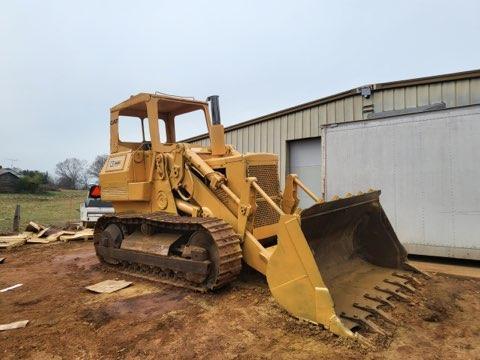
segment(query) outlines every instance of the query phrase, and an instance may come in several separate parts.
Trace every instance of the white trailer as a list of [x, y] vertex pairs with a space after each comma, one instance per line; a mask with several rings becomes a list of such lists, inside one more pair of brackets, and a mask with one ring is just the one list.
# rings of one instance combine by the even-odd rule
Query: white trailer
[[365, 191], [370, 188], [382, 190], [381, 202], [400, 240], [411, 253], [416, 254], [480, 260], [480, 105], [405, 115], [323, 127], [322, 132], [322, 162], [321, 171], [323, 195], [328, 199], [337, 194], [342, 196], [346, 193], [360, 190]]

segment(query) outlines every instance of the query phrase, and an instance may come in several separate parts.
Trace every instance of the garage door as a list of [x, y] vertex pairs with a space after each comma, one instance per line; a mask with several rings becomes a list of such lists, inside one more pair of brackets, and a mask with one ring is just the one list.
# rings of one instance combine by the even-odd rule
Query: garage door
[[[292, 173], [297, 174], [304, 184], [320, 197], [321, 193], [321, 142], [320, 137], [306, 139], [296, 140], [288, 142], [289, 156], [289, 172]], [[305, 208], [314, 204], [313, 200], [301, 190], [299, 190], [300, 207]]]

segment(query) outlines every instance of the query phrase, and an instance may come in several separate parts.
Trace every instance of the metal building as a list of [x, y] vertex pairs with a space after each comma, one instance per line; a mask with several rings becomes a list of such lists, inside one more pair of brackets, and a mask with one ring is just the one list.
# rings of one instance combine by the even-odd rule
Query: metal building
[[[286, 173], [297, 173], [307, 185], [327, 199], [336, 194], [374, 188], [382, 189], [382, 203], [400, 239], [410, 251], [419, 254], [480, 259], [480, 189], [476, 186], [480, 176], [480, 80], [480, 70], [363, 86], [243, 122], [226, 128], [226, 142], [243, 152], [268, 152], [280, 154], [280, 178], [283, 183]], [[185, 141], [208, 145], [206, 134]], [[308, 206], [308, 198], [301, 198], [301, 205]]]

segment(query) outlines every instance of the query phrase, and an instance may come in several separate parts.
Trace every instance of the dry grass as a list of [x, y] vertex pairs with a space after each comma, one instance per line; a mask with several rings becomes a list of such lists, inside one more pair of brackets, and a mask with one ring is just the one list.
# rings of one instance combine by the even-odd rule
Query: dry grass
[[0, 232], [10, 231], [11, 229], [16, 205], [19, 204], [21, 208], [21, 222], [20, 229], [23, 229], [29, 221], [34, 221], [46, 225], [63, 225], [66, 221], [79, 220], [79, 208], [81, 204], [87, 196], [87, 190], [61, 190], [63, 191], [51, 192], [43, 194], [0, 194]]

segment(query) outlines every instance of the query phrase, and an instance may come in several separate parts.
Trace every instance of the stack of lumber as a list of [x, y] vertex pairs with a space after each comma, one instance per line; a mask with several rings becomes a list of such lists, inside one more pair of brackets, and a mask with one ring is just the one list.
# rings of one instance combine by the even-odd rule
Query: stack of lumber
[[93, 240], [93, 229], [87, 229], [72, 231], [74, 230], [64, 230], [53, 227], [49, 227], [30, 221], [23, 233], [19, 234], [0, 236], [0, 249], [11, 249], [26, 244], [24, 243], [45, 244], [58, 241], [62, 241], [65, 242], [75, 240]]
[[25, 244], [28, 238], [28, 236], [24, 234], [19, 234], [15, 235], [12, 235], [0, 236], [0, 249], [6, 249], [8, 250]]

